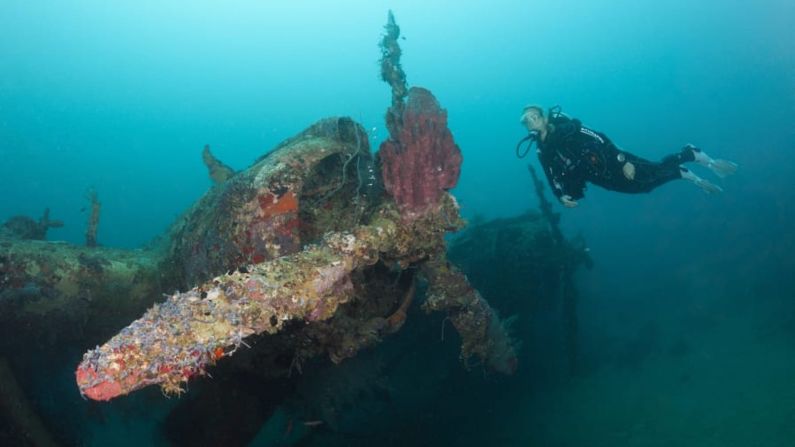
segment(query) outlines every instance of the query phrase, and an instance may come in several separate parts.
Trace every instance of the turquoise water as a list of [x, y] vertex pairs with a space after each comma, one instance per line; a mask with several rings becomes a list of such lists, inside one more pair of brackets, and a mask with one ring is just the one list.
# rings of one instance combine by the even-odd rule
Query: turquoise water
[[[464, 155], [463, 173], [455, 192], [465, 217], [512, 217], [537, 205], [525, 164], [515, 156], [514, 145], [525, 134], [517, 119], [524, 104], [561, 105], [565, 112], [608, 134], [621, 147], [648, 158], [657, 159], [692, 141], [711, 155], [739, 162], [739, 174], [718, 181], [725, 193], [709, 197], [685, 182], [666, 185], [648, 195], [623, 195], [591, 187], [577, 209], [560, 211], [566, 235], [583, 234], [596, 267], [578, 272], [580, 336], [585, 369], [573, 378], [558, 371], [555, 352], [525, 350], [518, 375], [507, 379], [409, 364], [388, 373], [397, 381], [394, 413], [350, 416], [349, 426], [303, 445], [368, 445], [374, 437], [361, 438], [362, 427], [378, 427], [379, 442], [390, 445], [699, 446], [795, 445], [795, 279], [795, 235], [791, 223], [795, 215], [795, 51], [791, 36], [795, 7], [791, 1], [704, 1], [422, 2], [418, 1], [280, 2], [108, 2], [36, 3], [6, 0], [0, 14], [0, 222], [19, 214], [38, 217], [46, 207], [65, 227], [51, 230], [47, 239], [83, 243], [88, 189], [96, 190], [103, 205], [98, 240], [104, 246], [136, 248], [155, 237], [211, 186], [200, 153], [208, 143], [217, 157], [238, 170], [321, 117], [347, 114], [367, 128], [374, 148], [387, 136], [382, 117], [390, 99], [388, 87], [379, 78], [377, 45], [390, 8], [402, 30], [403, 65], [410, 84], [430, 88], [448, 112], [450, 127]], [[42, 359], [37, 383], [51, 382], [60, 395], [41, 387], [30, 393], [47, 414], [65, 414], [73, 408], [103, 416], [76, 419], [86, 445], [148, 445], [166, 411], [157, 393], [88, 411], [71, 385], [71, 370], [50, 371]], [[278, 412], [253, 444], [267, 445], [270, 431], [285, 432]], [[85, 346], [64, 347], [65, 364], [79, 358]], [[441, 350], [457, 366], [455, 345]]]

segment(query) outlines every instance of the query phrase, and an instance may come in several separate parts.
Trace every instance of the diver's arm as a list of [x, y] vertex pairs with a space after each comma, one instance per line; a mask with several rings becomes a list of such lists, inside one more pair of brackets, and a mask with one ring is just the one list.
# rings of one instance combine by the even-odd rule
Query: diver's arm
[[559, 180], [559, 169], [553, 168], [553, 162], [545, 152], [539, 149], [538, 154], [539, 161], [546, 178], [551, 189], [556, 198], [560, 199], [563, 194], [563, 188], [562, 184]]
[[566, 196], [568, 200], [572, 201], [584, 197], [585, 181], [585, 177], [580, 168], [569, 169], [560, 158], [554, 158], [549, 154], [549, 150], [539, 150], [538, 154], [540, 162], [552, 191], [556, 198], [562, 202], [562, 197]]
[[563, 195], [568, 196], [568, 200], [577, 200], [584, 197], [584, 191], [586, 186], [586, 182], [584, 176], [576, 175], [576, 171], [572, 171], [567, 174], [562, 189]]

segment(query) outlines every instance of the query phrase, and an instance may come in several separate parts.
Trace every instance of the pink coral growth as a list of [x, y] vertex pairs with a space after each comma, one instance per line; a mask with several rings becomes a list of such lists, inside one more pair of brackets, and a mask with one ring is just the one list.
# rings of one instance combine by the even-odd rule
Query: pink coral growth
[[379, 152], [385, 189], [391, 194], [404, 216], [413, 217], [423, 214], [438, 203], [443, 191], [453, 188], [458, 181], [462, 159], [462, 155], [447, 126], [447, 114], [429, 90], [413, 87], [409, 90], [408, 99], [397, 135], [382, 143]]

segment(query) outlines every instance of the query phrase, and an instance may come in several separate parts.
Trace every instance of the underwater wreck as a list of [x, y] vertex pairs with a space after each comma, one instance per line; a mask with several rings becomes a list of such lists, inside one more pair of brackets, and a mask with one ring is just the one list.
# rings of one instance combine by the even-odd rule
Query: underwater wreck
[[[487, 369], [511, 375], [518, 367], [517, 347], [508, 332], [508, 325], [467, 278], [488, 272], [488, 266], [473, 267], [465, 254], [474, 241], [487, 241], [474, 228], [453, 243], [457, 264], [449, 261], [447, 235], [465, 227], [451, 189], [457, 184], [463, 158], [447, 125], [447, 114], [429, 90], [408, 86], [400, 64], [399, 29], [390, 14], [382, 42], [381, 76], [391, 86], [392, 102], [385, 115], [389, 136], [374, 157], [364, 128], [348, 117], [324, 118], [259, 158], [247, 169], [235, 173], [214, 158], [206, 146], [203, 155], [215, 185], [161, 237], [143, 250], [122, 250], [96, 246], [97, 201], [85, 247], [0, 233], [0, 321], [5, 328], [22, 328], [25, 333], [3, 334], [2, 356], [12, 356], [24, 337], [46, 337], [49, 344], [101, 344], [85, 353], [74, 374], [81, 396], [102, 402], [157, 384], [166, 395], [182, 394], [188, 381], [210, 375], [225, 362], [262, 380], [274, 380], [300, 373], [305, 362], [325, 356], [337, 364], [399, 332], [413, 307], [440, 314], [459, 333], [461, 360], [475, 359]], [[535, 214], [522, 220], [525, 230], [515, 248], [541, 254], [530, 268], [565, 266], [569, 275], [583, 261], [582, 250], [563, 241], [550, 215]], [[29, 408], [30, 416], [14, 418], [15, 424], [43, 432], [45, 424], [20, 422], [37, 418]], [[34, 229], [55, 225], [46, 214]], [[539, 283], [557, 283], [561, 278], [539, 279]], [[424, 300], [414, 300], [422, 283]], [[547, 252], [567, 253], [559, 257], [545, 257]], [[494, 258], [492, 270], [502, 261]]]

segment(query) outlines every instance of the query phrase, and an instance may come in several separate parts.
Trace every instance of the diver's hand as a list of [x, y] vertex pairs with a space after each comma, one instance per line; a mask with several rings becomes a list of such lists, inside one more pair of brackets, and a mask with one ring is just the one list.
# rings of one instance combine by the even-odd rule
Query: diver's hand
[[578, 202], [572, 199], [573, 198], [569, 195], [564, 195], [560, 197], [560, 201], [565, 207], [569, 208], [573, 208], [577, 206]]

